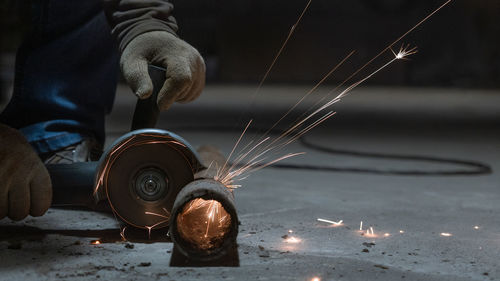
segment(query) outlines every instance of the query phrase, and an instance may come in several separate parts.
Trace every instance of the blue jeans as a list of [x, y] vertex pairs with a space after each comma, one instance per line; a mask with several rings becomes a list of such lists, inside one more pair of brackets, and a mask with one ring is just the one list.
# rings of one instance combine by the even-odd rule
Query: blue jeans
[[0, 117], [0, 121], [21, 131], [39, 154], [51, 152], [79, 142], [85, 137], [94, 137], [103, 144], [104, 138], [104, 116], [111, 111], [119, 72], [119, 58], [117, 44], [112, 36], [102, 9], [101, 0], [32, 0], [30, 6], [31, 22], [32, 28], [16, 55], [15, 77], [13, 97]]

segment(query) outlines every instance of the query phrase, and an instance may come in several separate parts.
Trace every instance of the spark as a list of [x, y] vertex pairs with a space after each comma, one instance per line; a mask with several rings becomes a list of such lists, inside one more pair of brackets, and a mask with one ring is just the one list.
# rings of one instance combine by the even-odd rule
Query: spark
[[370, 228], [366, 229], [366, 232], [362, 232], [361, 235], [373, 238], [377, 237], [377, 236], [374, 231], [373, 227], [368, 227]]
[[318, 277], [314, 277], [310, 280], [313, 281], [320, 281], [322, 280]]
[[417, 47], [410, 48], [410, 46], [409, 45], [403, 46], [405, 45], [402, 45], [399, 50], [398, 53], [395, 53], [390, 47], [390, 51], [392, 52], [396, 59], [406, 59], [406, 57], [417, 53], [418, 52]]
[[442, 236], [445, 237], [450, 237], [453, 235], [451, 233], [443, 232], [439, 234]]
[[152, 230], [154, 226], [146, 226], [146, 228], [148, 231], [148, 239], [151, 239], [151, 230]]
[[293, 230], [288, 230], [288, 233], [293, 233]]
[[127, 227], [125, 225], [125, 228], [124, 226], [120, 232], [120, 235], [122, 239], [122, 241], [127, 241], [126, 237], [125, 236], [125, 231]]
[[399, 230], [399, 234], [400, 233], [402, 234], [406, 232], [403, 230]]
[[474, 226], [475, 231], [476, 230], [480, 229], [480, 227], [476, 225], [477, 226]]
[[302, 240], [299, 238], [291, 236], [292, 237], [289, 237], [284, 240], [286, 243], [295, 244], [300, 243]]
[[210, 200], [210, 205], [207, 211], [207, 224], [206, 231], [204, 237], [208, 237], [208, 233], [210, 228], [210, 221], [214, 222], [215, 217], [215, 213], [219, 213], [219, 208], [220, 202], [219, 204], [215, 204], [215, 203], [219, 203], [214, 200]]
[[363, 221], [361, 221], [360, 224], [359, 230], [362, 231], [363, 231]]
[[342, 225], [343, 221], [344, 220], [340, 220], [337, 222], [325, 219], [319, 218], [317, 218], [317, 221], [329, 223], [335, 226], [337, 226]]
[[92, 240], [90, 243], [93, 245], [100, 245], [101, 243], [101, 241], [99, 240]]
[[155, 228], [155, 227], [164, 223], [168, 223], [170, 219], [170, 213], [164, 206], [162, 209], [165, 213], [165, 215], [147, 211], [144, 213], [147, 215], [151, 215], [163, 218], [165, 218], [154, 224], [149, 226], [145, 226], [148, 231], [148, 236], [150, 240], [151, 236], [151, 230]]
[[[251, 124], [253, 120], [251, 119], [248, 123], [238, 139], [232, 149], [226, 161], [223, 166], [220, 170], [220, 172], [224, 172], [225, 170], [225, 168], [232, 155], [239, 144], [242, 138], [247, 130]], [[220, 176], [218, 172], [215, 179], [215, 180], [219, 180]]]
[[260, 82], [253, 96], [254, 97], [256, 96], [271, 71], [287, 44], [296, 29], [302, 18], [308, 9], [312, 1], [313, 0], [309, 0], [302, 12], [295, 23], [291, 28], [285, 40], [281, 46], [279, 50], [273, 59], [273, 60]]
[[384, 233], [384, 237], [389, 237], [390, 235], [390, 233]]

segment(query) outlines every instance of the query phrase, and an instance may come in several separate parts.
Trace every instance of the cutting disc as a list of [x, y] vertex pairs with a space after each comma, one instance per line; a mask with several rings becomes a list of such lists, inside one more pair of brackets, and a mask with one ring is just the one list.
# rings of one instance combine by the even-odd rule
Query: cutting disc
[[159, 228], [168, 226], [170, 212], [178, 192], [186, 185], [194, 180], [192, 161], [185, 155], [186, 146], [176, 140], [163, 135], [147, 134], [140, 134], [120, 144], [108, 163], [103, 184], [110, 204], [116, 214], [125, 222], [138, 228]]

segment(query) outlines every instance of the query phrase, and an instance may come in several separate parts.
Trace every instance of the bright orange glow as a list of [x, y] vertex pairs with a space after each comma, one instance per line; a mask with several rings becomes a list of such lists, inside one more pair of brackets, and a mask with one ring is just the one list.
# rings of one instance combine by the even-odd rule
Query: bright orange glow
[[93, 245], [99, 245], [102, 243], [98, 240], [92, 240], [91, 243]]
[[302, 240], [299, 238], [291, 236], [291, 237], [286, 238], [284, 241], [287, 243], [296, 244], [296, 243], [300, 243]]
[[205, 200], [201, 198], [195, 198], [184, 205], [182, 210], [177, 217], [177, 228], [181, 237], [194, 246], [200, 249], [204, 250], [216, 248], [222, 245], [226, 236], [230, 232], [231, 222], [231, 216], [224, 208], [221, 203], [215, 200]]
[[314, 277], [310, 280], [313, 281], [319, 281], [322, 280], [318, 277]]

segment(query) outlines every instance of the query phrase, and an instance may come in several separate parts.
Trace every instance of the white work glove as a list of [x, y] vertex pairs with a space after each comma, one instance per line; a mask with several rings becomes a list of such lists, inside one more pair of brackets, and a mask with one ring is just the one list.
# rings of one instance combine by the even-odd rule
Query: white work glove
[[51, 205], [52, 195], [52, 188], [49, 174], [41, 160], [22, 134], [16, 130], [1, 124], [0, 125], [0, 220], [7, 216], [13, 220], [23, 220], [27, 215], [36, 216], [40, 216], [44, 214]]
[[157, 103], [160, 110], [166, 110], [175, 102], [179, 102], [183, 103], [192, 101], [200, 95], [205, 85], [205, 64], [202, 57], [196, 49], [184, 41], [169, 32], [163, 31], [152, 31], [136, 36], [123, 50], [120, 62], [122, 72], [129, 85], [137, 96], [142, 99], [148, 98], [152, 93], [153, 89], [153, 85], [148, 73], [148, 64], [154, 65], [166, 68], [166, 80], [163, 86], [158, 93]]

